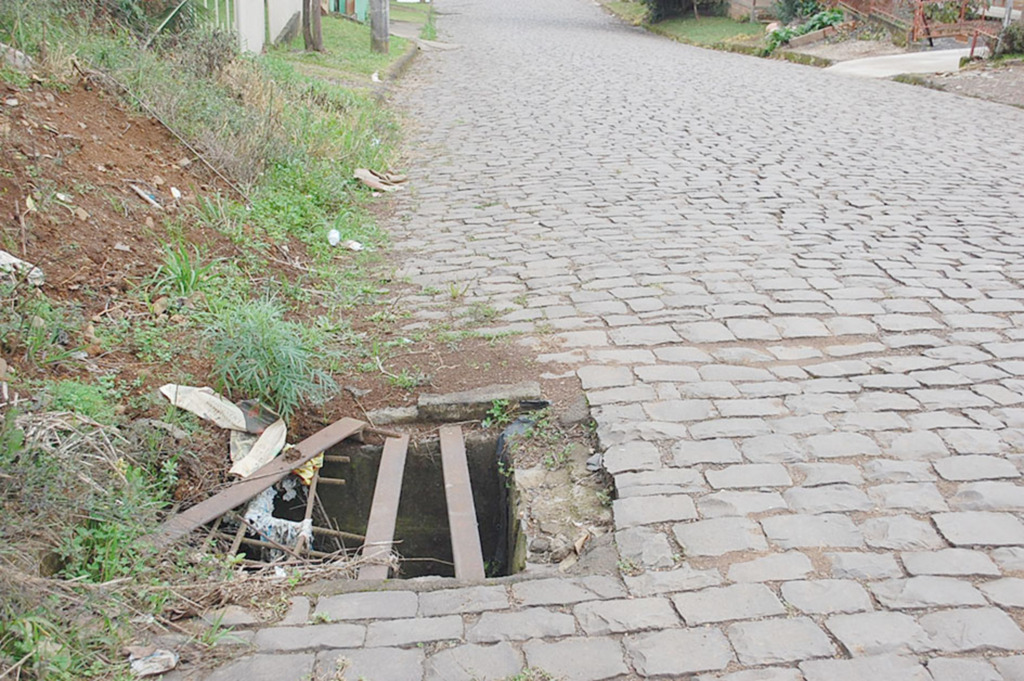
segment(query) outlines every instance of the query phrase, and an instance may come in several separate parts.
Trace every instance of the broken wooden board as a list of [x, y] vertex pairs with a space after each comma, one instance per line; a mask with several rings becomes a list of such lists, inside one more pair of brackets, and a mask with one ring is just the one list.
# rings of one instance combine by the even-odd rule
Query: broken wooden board
[[280, 456], [263, 466], [249, 477], [231, 486], [210, 498], [165, 521], [156, 532], [143, 539], [159, 548], [166, 546], [185, 536], [194, 529], [216, 518], [248, 501], [289, 474], [292, 470], [301, 466], [325, 450], [362, 431], [368, 424], [351, 418], [343, 418], [302, 441], [289, 451], [288, 455]]
[[378, 471], [362, 555], [364, 559], [370, 559], [371, 563], [361, 567], [358, 573], [358, 580], [382, 580], [388, 577], [389, 567], [386, 560], [378, 563], [373, 563], [371, 559], [389, 556], [393, 543], [409, 439], [409, 435], [404, 435], [399, 438], [387, 438], [384, 447]]
[[467, 461], [465, 445], [461, 428], [456, 425], [445, 425], [440, 428], [440, 442], [444, 482], [456, 579], [484, 580], [485, 573], [477, 519]]

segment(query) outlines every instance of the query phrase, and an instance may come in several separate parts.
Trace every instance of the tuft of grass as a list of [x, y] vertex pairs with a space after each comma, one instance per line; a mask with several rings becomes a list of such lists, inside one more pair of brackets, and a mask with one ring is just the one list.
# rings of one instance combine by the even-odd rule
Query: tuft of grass
[[111, 388], [112, 382], [108, 380], [101, 384], [90, 384], [82, 383], [72, 380], [62, 380], [51, 385], [49, 390], [51, 401], [50, 405], [53, 410], [60, 411], [71, 411], [101, 423], [109, 423], [113, 421], [116, 415], [114, 398]]
[[336, 382], [323, 367], [326, 359], [331, 353], [327, 338], [315, 328], [284, 320], [284, 306], [270, 299], [225, 303], [219, 310], [208, 315], [202, 335], [208, 342], [214, 365], [213, 372], [219, 386], [236, 396], [258, 399], [274, 409], [287, 420], [302, 403], [318, 403], [330, 398], [338, 389]]
[[632, 25], [643, 25], [648, 19], [649, 10], [647, 5], [641, 2], [634, 2], [627, 0], [611, 0], [613, 1], [603, 3], [606, 8], [614, 14]]
[[716, 43], [749, 36], [760, 36], [763, 32], [763, 28], [760, 24], [748, 22], [739, 22], [727, 17], [708, 16], [696, 20], [692, 17], [682, 18], [675, 18], [660, 22], [653, 27], [659, 32], [686, 43], [703, 46], [710, 46]]
[[174, 248], [169, 246], [165, 247], [164, 261], [155, 274], [153, 283], [159, 290], [175, 295], [186, 297], [200, 290], [203, 284], [211, 279], [211, 270], [217, 261], [212, 261], [202, 264], [203, 259], [198, 246], [191, 244], [191, 249], [187, 248], [183, 243]]

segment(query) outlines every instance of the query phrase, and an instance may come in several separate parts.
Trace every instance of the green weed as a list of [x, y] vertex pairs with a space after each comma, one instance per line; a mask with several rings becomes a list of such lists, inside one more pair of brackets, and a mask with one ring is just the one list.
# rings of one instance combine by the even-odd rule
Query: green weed
[[211, 278], [211, 270], [217, 261], [212, 261], [204, 263], [199, 249], [195, 244], [190, 244], [191, 248], [187, 248], [185, 244], [180, 244], [176, 247], [165, 246], [164, 262], [158, 269], [153, 278], [153, 285], [160, 291], [178, 296], [187, 297], [200, 290]]
[[515, 418], [516, 408], [507, 400], [503, 399], [493, 400], [481, 425], [486, 428], [493, 426], [503, 427], [511, 423]]
[[71, 411], [101, 423], [109, 423], [114, 420], [116, 404], [110, 388], [109, 378], [107, 384], [88, 384], [70, 380], [59, 381], [50, 386], [51, 409], [58, 411]]

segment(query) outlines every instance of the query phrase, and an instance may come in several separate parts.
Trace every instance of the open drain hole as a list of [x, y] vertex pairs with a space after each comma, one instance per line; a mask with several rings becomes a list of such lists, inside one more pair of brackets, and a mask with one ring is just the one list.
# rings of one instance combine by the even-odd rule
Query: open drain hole
[[[439, 440], [410, 443], [406, 459], [394, 538], [394, 549], [401, 556], [397, 578], [432, 576], [455, 577]], [[515, 510], [517, 500], [513, 472], [506, 462], [499, 466], [496, 435], [480, 433], [466, 436], [466, 453], [486, 577], [506, 576], [522, 570], [525, 564], [526, 538]], [[366, 533], [383, 450], [382, 446], [344, 442], [326, 451], [328, 458], [321, 472], [324, 477], [345, 480], [345, 485], [321, 485], [317, 491], [327, 516], [335, 526], [356, 534]], [[302, 495], [290, 502], [277, 501], [274, 516], [301, 521], [305, 503]]]

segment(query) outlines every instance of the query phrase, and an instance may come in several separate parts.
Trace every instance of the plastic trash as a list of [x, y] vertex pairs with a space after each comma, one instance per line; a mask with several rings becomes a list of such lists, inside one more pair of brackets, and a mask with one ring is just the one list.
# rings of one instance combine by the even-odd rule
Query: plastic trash
[[332, 246], [336, 246], [341, 242], [341, 237], [340, 232], [336, 229], [331, 229], [328, 234], [328, 243]]
[[0, 273], [6, 273], [10, 272], [25, 276], [28, 283], [33, 286], [41, 286], [44, 282], [45, 277], [43, 272], [40, 268], [17, 257], [5, 251], [0, 250]]
[[230, 474], [245, 478], [251, 475], [276, 457], [284, 449], [287, 433], [287, 429], [283, 420], [280, 419], [264, 430], [247, 455], [233, 464], [229, 471]]
[[353, 251], [360, 251], [364, 250], [363, 244], [357, 241], [353, 240], [347, 240], [343, 244], [346, 249]]
[[199, 388], [174, 384], [166, 384], [158, 390], [175, 406], [189, 411], [206, 420], [211, 421], [221, 427], [233, 430], [246, 431], [246, 420], [242, 409], [218, 394], [208, 387]]
[[175, 668], [179, 661], [179, 656], [172, 651], [161, 649], [143, 648], [139, 647], [131, 649], [129, 660], [132, 672], [139, 678], [161, 675]]

